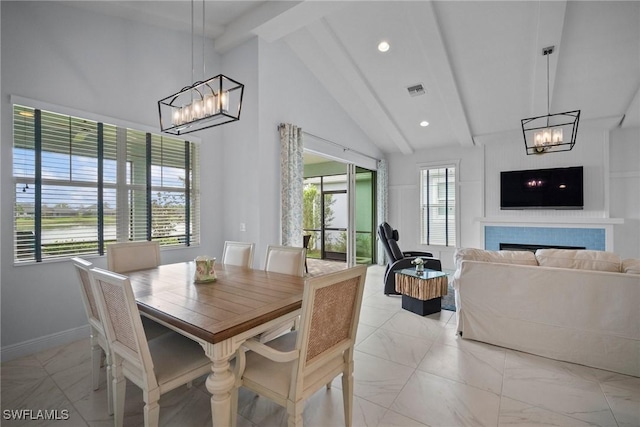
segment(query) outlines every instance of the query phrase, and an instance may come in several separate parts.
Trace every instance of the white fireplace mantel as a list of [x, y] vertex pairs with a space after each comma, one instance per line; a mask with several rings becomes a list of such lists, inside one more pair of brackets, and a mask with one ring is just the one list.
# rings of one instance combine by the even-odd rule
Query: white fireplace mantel
[[536, 217], [528, 216], [496, 216], [494, 217], [483, 217], [474, 219], [482, 224], [513, 224], [535, 226], [542, 226], [581, 227], [600, 227], [608, 225], [616, 225], [625, 223], [623, 218], [609, 218], [587, 217], [551, 216], [540, 216]]
[[610, 251], [614, 251], [614, 226], [619, 225], [624, 223], [624, 219], [620, 218], [584, 217], [560, 216], [495, 216], [493, 217], [483, 217], [474, 219], [480, 226], [480, 233], [482, 241], [485, 242], [485, 227], [535, 227], [558, 228], [577, 228], [604, 229], [605, 235], [605, 250]]

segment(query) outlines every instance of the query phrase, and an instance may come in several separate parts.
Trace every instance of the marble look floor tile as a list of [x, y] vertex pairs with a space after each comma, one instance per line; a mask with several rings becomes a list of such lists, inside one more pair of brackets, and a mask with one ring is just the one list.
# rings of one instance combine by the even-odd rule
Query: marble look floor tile
[[581, 366], [575, 365], [569, 370], [565, 363], [512, 351], [507, 351], [503, 385], [503, 398], [508, 397], [538, 407], [562, 414], [600, 426], [617, 426], [615, 420], [598, 382], [586, 380], [582, 375]]
[[[306, 403], [304, 411], [304, 426], [310, 427], [345, 426], [343, 397], [342, 390], [335, 388], [328, 390], [322, 388], [309, 399]], [[386, 411], [386, 409], [369, 401], [353, 396], [352, 421], [353, 427], [371, 427], [378, 426]]]
[[195, 387], [188, 389], [184, 385], [161, 396], [160, 401], [160, 426], [164, 426], [168, 427], [175, 426], [208, 427], [212, 425], [212, 418], [210, 400], [210, 396]]
[[[358, 351], [354, 351], [354, 396], [362, 398], [386, 408], [388, 408], [400, 392], [414, 371], [412, 368]], [[341, 387], [340, 376], [332, 383], [336, 386]]]
[[248, 389], [241, 387], [238, 392], [238, 414], [255, 425], [270, 425], [275, 426], [286, 425], [287, 422], [286, 409], [278, 405], [269, 399], [261, 397]]
[[359, 323], [368, 325], [374, 327], [379, 327], [395, 315], [395, 312], [374, 307], [362, 305], [360, 314]]
[[380, 293], [376, 293], [363, 299], [363, 306], [367, 306], [374, 307], [396, 312], [402, 310], [401, 297], [393, 295], [389, 296]]
[[557, 360], [509, 349], [507, 350], [509, 366], [522, 368], [527, 367], [534, 367], [542, 377], [557, 378], [565, 378], [569, 381], [577, 378], [588, 381], [598, 382], [598, 375], [604, 375], [602, 370], [585, 366]]
[[[89, 393], [93, 392], [92, 375], [92, 369], [91, 362], [89, 361], [81, 364], [55, 373], [51, 377], [72, 403], [81, 399]], [[99, 388], [106, 388], [106, 368], [102, 367], [100, 371], [100, 377]]]
[[89, 338], [77, 341], [70, 344], [62, 346], [49, 350], [44, 351], [36, 354], [38, 360], [49, 374], [53, 374], [79, 365], [91, 360], [91, 355]]
[[356, 345], [358, 344], [368, 337], [374, 332], [378, 329], [378, 328], [364, 324], [359, 324], [357, 329], [356, 342], [355, 340]]
[[594, 425], [589, 422], [584, 421], [518, 401], [509, 398], [503, 397], [501, 401], [498, 427], [505, 427], [511, 426], [524, 427], [555, 426], [560, 427], [590, 427]]
[[420, 316], [410, 312], [402, 311], [397, 313], [380, 327], [385, 330], [395, 331], [404, 335], [433, 342], [437, 340], [444, 330], [445, 323], [438, 320]]
[[451, 317], [456, 313], [451, 311], [445, 310], [441, 310], [437, 312], [423, 317], [442, 322], [446, 324], [450, 321]]
[[[87, 393], [81, 398], [73, 403], [74, 406], [84, 419], [92, 426], [113, 426], [113, 418], [108, 414], [107, 407], [107, 391], [105, 386], [95, 391], [92, 390]], [[127, 401], [124, 406], [129, 405], [128, 401], [133, 397], [128, 388], [127, 393]], [[141, 401], [136, 403], [137, 406]]]
[[630, 377], [626, 379], [601, 383], [601, 387], [612, 410], [619, 427], [635, 427], [640, 426], [640, 378], [634, 377]]
[[[69, 417], [64, 422], [65, 425], [74, 426], [87, 426], [86, 422], [76, 410], [72, 404], [49, 376], [46, 376], [30, 382], [28, 388], [22, 388], [21, 392], [7, 396], [6, 397], [3, 390], [2, 401], [3, 416], [5, 410], [31, 410], [31, 414], [27, 415], [27, 419], [2, 419], [2, 426], [20, 426], [24, 425], [33, 426], [42, 426], [59, 425], [63, 421], [46, 419], [38, 416], [38, 411], [57, 411], [55, 416], [60, 417]], [[4, 364], [3, 366], [3, 386], [4, 384]]]
[[28, 399], [31, 394], [48, 378], [48, 375], [37, 359], [33, 356], [27, 356], [18, 359], [3, 363], [0, 368], [1, 381], [0, 382], [0, 389], [2, 400], [2, 409], [11, 409], [18, 408], [17, 404]]
[[427, 425], [432, 426], [497, 426], [500, 399], [497, 395], [474, 387], [420, 371], [416, 371], [393, 403], [389, 409]]
[[430, 349], [418, 367], [419, 370], [460, 382], [500, 395], [502, 388], [503, 375], [505, 360], [505, 353], [500, 351], [494, 351], [481, 348], [457, 348], [441, 344], [434, 344]]
[[385, 414], [383, 418], [378, 425], [378, 427], [425, 427], [427, 426], [417, 421], [397, 413], [389, 409]]
[[413, 368], [417, 367], [433, 343], [428, 340], [417, 340], [413, 337], [399, 333], [395, 331], [384, 329], [378, 329], [362, 342], [356, 346], [356, 350]]

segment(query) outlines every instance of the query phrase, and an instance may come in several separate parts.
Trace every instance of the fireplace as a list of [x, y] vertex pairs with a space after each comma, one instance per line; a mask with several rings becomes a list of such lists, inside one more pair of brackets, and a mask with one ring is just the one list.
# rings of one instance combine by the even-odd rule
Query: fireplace
[[516, 243], [531, 247], [525, 248], [516, 248], [522, 250], [535, 250], [543, 248], [561, 248], [598, 250], [602, 251], [606, 249], [607, 234], [604, 227], [600, 228], [574, 227], [522, 226], [501, 225], [487, 225], [483, 227], [485, 246], [485, 250], [494, 250], [507, 249], [502, 245]]
[[502, 243], [499, 243], [499, 250], [512, 250], [529, 251], [534, 252], [538, 249], [587, 249], [583, 246], [571, 246], [553, 245], [531, 244]]

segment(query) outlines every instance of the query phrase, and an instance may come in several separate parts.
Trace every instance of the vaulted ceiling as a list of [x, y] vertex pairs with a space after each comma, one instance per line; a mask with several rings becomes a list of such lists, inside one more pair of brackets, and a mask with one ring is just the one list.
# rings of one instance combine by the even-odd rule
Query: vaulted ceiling
[[[581, 126], [597, 124], [606, 128], [640, 126], [640, 1], [282, 1], [206, 1], [206, 28], [218, 52], [227, 52], [252, 37], [258, 36], [269, 42], [284, 41], [377, 146], [384, 152], [409, 154], [417, 150], [449, 145], [468, 146], [489, 143], [499, 135], [520, 133], [520, 119], [547, 114], [547, 57], [542, 55], [542, 48], [556, 46], [549, 58], [550, 109], [552, 113], [581, 109]], [[101, 12], [190, 31], [191, 15], [188, 1], [141, 2], [80, 2]], [[424, 95], [410, 96], [407, 88], [419, 84], [424, 87]], [[388, 52], [380, 53], [376, 46], [383, 40], [391, 44]], [[428, 121], [430, 126], [420, 127], [420, 121]]]

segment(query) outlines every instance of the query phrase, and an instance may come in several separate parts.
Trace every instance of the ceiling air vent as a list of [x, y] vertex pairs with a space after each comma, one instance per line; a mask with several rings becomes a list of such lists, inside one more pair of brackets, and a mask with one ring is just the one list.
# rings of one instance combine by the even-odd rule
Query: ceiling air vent
[[409, 94], [409, 95], [413, 97], [425, 94], [425, 90], [422, 84], [420, 83], [407, 87]]

